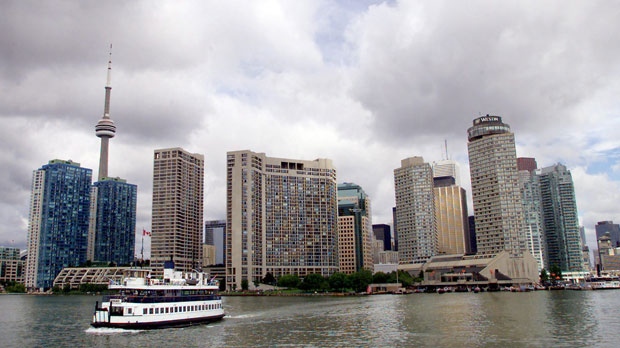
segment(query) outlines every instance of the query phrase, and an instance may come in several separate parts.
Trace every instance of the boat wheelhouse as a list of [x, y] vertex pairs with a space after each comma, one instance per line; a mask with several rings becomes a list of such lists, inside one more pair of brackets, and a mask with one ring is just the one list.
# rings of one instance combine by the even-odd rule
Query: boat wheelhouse
[[221, 297], [218, 293], [219, 285], [215, 279], [209, 279], [201, 272], [194, 272], [186, 274], [174, 270], [174, 264], [170, 261], [164, 264], [164, 279], [152, 279], [150, 270], [142, 269], [129, 269], [124, 272], [122, 279], [110, 280], [109, 289], [118, 291], [114, 294], [104, 296], [101, 305], [97, 301], [91, 325], [95, 327], [101, 327], [131, 329], [150, 329], [170, 327], [180, 327], [216, 321], [222, 319], [225, 315], [222, 305]]

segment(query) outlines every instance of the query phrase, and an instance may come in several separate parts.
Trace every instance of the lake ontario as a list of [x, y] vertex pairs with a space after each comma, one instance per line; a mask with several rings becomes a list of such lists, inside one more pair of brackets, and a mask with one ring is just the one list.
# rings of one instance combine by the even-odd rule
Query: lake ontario
[[0, 295], [0, 347], [300, 347], [586, 347], [620, 347], [620, 290], [598, 291], [573, 291], [565, 290], [521, 293], [500, 292], [356, 296], [348, 297], [315, 296], [305, 297], [222, 297], [227, 316], [220, 322], [184, 328], [149, 330], [96, 329], [89, 326], [96, 301], [101, 301], [101, 296], [56, 296]]

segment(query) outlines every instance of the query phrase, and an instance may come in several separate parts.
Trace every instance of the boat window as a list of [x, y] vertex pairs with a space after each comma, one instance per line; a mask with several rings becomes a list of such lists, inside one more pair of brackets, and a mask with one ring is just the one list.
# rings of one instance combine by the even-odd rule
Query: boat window
[[149, 314], [153, 314], [154, 313], [154, 309], [152, 308], [149, 309]]
[[174, 311], [175, 313], [178, 312], [178, 307], [174, 307]]
[[147, 314], [148, 313], [148, 309], [147, 308], [143, 308], [143, 314]]
[[128, 308], [128, 312], [127, 310], [128, 314], [132, 314], [132, 308]]
[[187, 307], [185, 306], [183, 306], [183, 312], [186, 312], [187, 311]]
[[117, 307], [114, 306], [110, 307], [110, 315], [117, 315], [122, 316], [123, 314], [123, 307]]

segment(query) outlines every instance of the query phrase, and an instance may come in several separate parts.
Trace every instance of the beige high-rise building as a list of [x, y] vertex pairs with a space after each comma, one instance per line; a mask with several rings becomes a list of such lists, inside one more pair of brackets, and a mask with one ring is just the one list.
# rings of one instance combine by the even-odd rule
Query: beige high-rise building
[[424, 162], [423, 157], [411, 157], [401, 161], [401, 167], [394, 170], [396, 203], [396, 212], [399, 259], [401, 263], [423, 263], [438, 253], [438, 240], [435, 216], [435, 205], [433, 189], [433, 175], [431, 165]]
[[469, 239], [469, 228], [465, 190], [461, 187], [456, 185], [443, 185], [435, 181], [434, 193], [438, 240], [438, 253], [447, 255], [460, 254], [467, 254], [471, 253]]
[[520, 257], [526, 248], [525, 241], [523, 208], [517, 166], [515, 142], [514, 134], [510, 130], [510, 126], [502, 122], [501, 117], [487, 115], [473, 120], [473, 126], [468, 129], [468, 146], [475, 225], [478, 255], [495, 255], [505, 250], [513, 257]]
[[270, 273], [277, 279], [283, 275], [294, 274], [301, 277], [314, 273], [329, 276], [338, 270], [337, 188], [336, 171], [330, 159], [319, 159], [311, 161], [268, 157], [263, 153], [242, 150], [227, 152], [227, 222], [226, 245], [226, 289], [241, 289], [245, 279], [250, 287]]
[[172, 259], [175, 263], [175, 269], [181, 271], [190, 271], [201, 266], [203, 261], [203, 218], [204, 196], [204, 156], [200, 154], [192, 154], [180, 148], [154, 150], [153, 198], [152, 213], [151, 266], [156, 274], [163, 272], [163, 263]]
[[211, 266], [216, 264], [216, 247], [213, 245], [203, 244], [203, 259], [202, 266], [204, 267]]

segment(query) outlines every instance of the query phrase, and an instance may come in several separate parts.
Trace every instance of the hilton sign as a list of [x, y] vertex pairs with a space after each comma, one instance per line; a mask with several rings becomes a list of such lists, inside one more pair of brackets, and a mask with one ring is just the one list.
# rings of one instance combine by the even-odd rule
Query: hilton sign
[[482, 123], [499, 122], [501, 122], [501, 117], [497, 116], [493, 116], [485, 115], [487, 116], [480, 117], [474, 120], [473, 124], [476, 125], [478, 125]]

